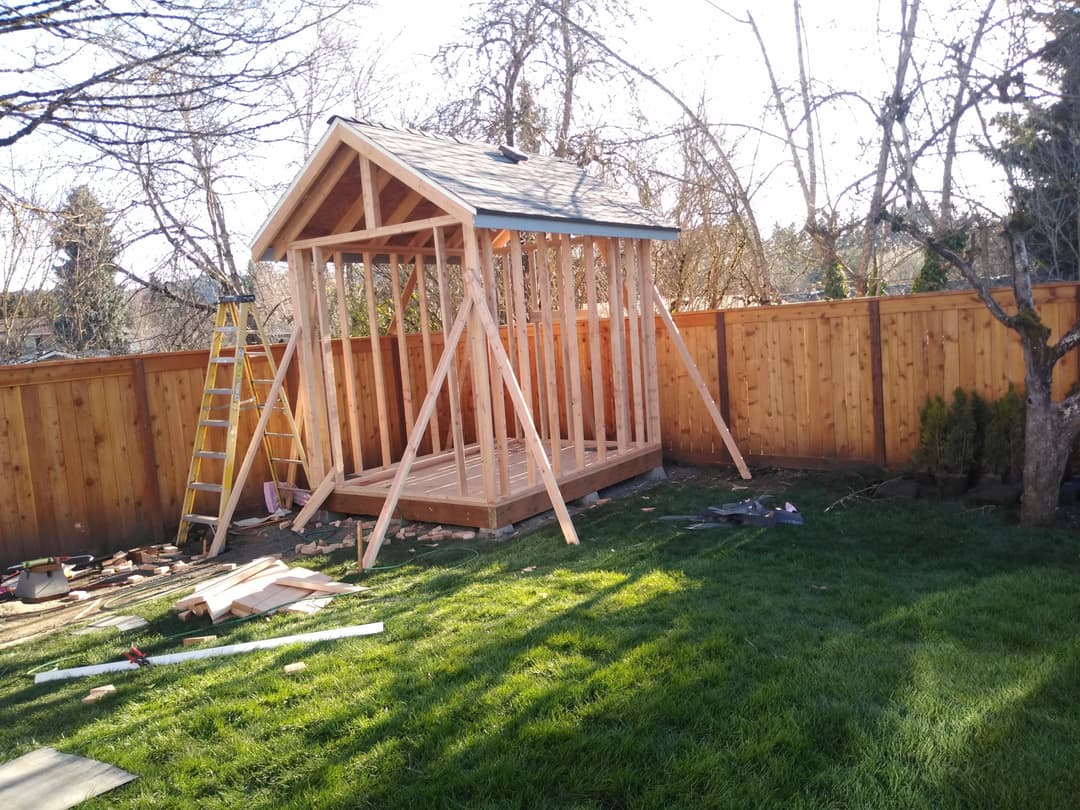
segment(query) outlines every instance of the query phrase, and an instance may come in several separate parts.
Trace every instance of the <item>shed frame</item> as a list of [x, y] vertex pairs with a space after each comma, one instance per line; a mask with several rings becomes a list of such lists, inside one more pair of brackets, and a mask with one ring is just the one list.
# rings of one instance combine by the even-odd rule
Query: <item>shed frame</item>
[[[253, 245], [253, 257], [288, 261], [305, 448], [311, 472], [311, 496], [292, 524], [301, 530], [320, 507], [379, 516], [365, 546], [358, 544], [359, 564], [370, 569], [395, 517], [496, 529], [553, 508], [567, 543], [579, 542], [565, 502], [655, 468], [662, 463], [655, 320], [663, 322], [742, 476], [750, 474], [653, 281], [650, 241], [675, 238], [678, 231], [569, 164], [543, 157], [520, 161], [512, 152], [334, 117], [324, 138], [262, 227]], [[334, 314], [341, 332], [351, 322], [346, 306], [347, 270], [362, 274], [370, 335], [377, 420], [360, 420], [360, 390], [349, 341], [344, 339], [340, 369], [332, 352]], [[424, 379], [414, 381], [404, 317], [414, 294], [417, 298]], [[404, 451], [397, 458], [390, 426], [392, 405], [405, 417]], [[441, 355], [429, 327], [432, 286], [444, 328]], [[389, 267], [391, 295], [377, 293], [375, 266]], [[388, 344], [399, 385], [388, 386], [383, 354]], [[389, 306], [393, 318], [385, 336], [378, 329], [378, 305]], [[377, 455], [363, 453], [364, 435], [378, 434]], [[210, 553], [220, 550], [227, 527], [219, 526]], [[578, 318], [588, 322], [583, 346], [578, 343]], [[610, 357], [605, 357], [602, 327], [609, 331]], [[582, 380], [582, 354], [588, 356], [589, 380]], [[465, 397], [471, 397], [472, 420], [465, 417]], [[608, 391], [614, 417], [608, 425]]]

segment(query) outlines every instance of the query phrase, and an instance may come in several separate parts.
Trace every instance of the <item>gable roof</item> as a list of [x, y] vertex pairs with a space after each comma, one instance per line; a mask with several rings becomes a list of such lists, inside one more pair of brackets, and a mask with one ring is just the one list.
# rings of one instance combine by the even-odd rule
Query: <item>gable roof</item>
[[[253, 255], [258, 260], [287, 232], [294, 216], [313, 198], [328, 200], [324, 208], [362, 195], [353, 175], [331, 169], [340, 158], [339, 148], [362, 149], [390, 175], [409, 179], [408, 186], [426, 189], [425, 197], [433, 203], [428, 207], [471, 218], [475, 228], [539, 231], [585, 235], [672, 240], [678, 236], [678, 229], [621, 193], [568, 162], [544, 156], [532, 156], [518, 163], [504, 155], [498, 147], [389, 127], [336, 116], [310, 158], [261, 227], [253, 243]], [[306, 222], [300, 223], [306, 236], [331, 234], [325, 223], [333, 218], [309, 211]], [[327, 181], [336, 184], [333, 195], [317, 186]]]
[[505, 156], [497, 146], [402, 130], [350, 119], [339, 119], [355, 132], [385, 149], [438, 185], [475, 209], [478, 227], [512, 227], [507, 225], [487, 224], [479, 220], [518, 217], [588, 225], [624, 226], [668, 233], [653, 233], [652, 238], [675, 238], [678, 229], [625, 195], [567, 161], [536, 155], [518, 163]]

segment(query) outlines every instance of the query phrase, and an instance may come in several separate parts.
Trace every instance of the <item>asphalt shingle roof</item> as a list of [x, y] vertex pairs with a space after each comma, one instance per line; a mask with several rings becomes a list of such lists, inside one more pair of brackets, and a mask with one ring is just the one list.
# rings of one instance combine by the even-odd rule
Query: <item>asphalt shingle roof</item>
[[516, 162], [504, 156], [496, 146], [467, 142], [347, 119], [339, 120], [474, 208], [478, 215], [487, 214], [634, 227], [660, 231], [672, 239], [678, 230], [654, 213], [570, 163], [556, 158], [530, 155], [527, 161]]

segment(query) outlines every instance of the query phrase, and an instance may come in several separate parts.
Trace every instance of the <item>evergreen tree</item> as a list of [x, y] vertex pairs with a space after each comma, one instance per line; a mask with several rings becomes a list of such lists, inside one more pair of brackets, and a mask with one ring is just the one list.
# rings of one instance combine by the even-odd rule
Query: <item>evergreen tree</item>
[[[913, 281], [911, 293], [932, 292], [945, 290], [948, 285], [947, 264], [935, 251], [928, 249], [923, 249], [924, 259], [921, 269]], [[958, 252], [962, 251], [967, 243], [967, 235], [959, 232], [953, 232], [946, 235], [939, 240], [942, 245], [951, 250]]]
[[[1045, 18], [1045, 24], [1054, 37], [1041, 55], [1042, 71], [1055, 89], [1052, 103], [1047, 104], [1039, 97], [1023, 97], [1024, 113], [1002, 116], [998, 120], [1007, 136], [993, 156], [1016, 177], [1015, 203], [1017, 223], [1028, 231], [1027, 246], [1040, 271], [1059, 278], [1077, 278], [1080, 267], [1078, 220], [1080, 213], [1080, 9], [1071, 4], [1062, 4]], [[1026, 93], [1022, 78], [1016, 76], [1000, 88], [1001, 95], [1012, 102]]]
[[823, 297], [828, 300], [846, 299], [849, 295], [849, 291], [844, 271], [843, 265], [838, 261], [834, 261], [828, 266], [825, 277]]
[[59, 251], [61, 262], [54, 268], [57, 277], [56, 296], [59, 315], [54, 325], [58, 338], [75, 351], [105, 351], [111, 353], [122, 353], [128, 349], [125, 331], [128, 318], [122, 291], [115, 282], [117, 246], [107, 219], [107, 212], [88, 187], [83, 185], [72, 190], [64, 206], [58, 213], [58, 220], [52, 236], [54, 247]]

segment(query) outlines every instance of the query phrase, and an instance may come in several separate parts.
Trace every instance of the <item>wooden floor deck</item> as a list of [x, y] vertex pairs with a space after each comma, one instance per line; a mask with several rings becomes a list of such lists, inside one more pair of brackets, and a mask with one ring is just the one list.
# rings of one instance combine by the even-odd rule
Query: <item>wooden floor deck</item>
[[[484, 528], [500, 528], [550, 509], [550, 501], [537, 475], [535, 484], [529, 485], [526, 449], [523, 441], [511, 439], [508, 447], [509, 493], [497, 495], [494, 503], [488, 503], [483, 494], [483, 467], [478, 445], [471, 445], [465, 450], [466, 473], [466, 494], [459, 491], [454, 453], [444, 453], [419, 459], [414, 464], [396, 510], [405, 519]], [[574, 444], [567, 442], [561, 447], [559, 485], [565, 500], [572, 500], [650, 470], [661, 464], [662, 452], [659, 444], [634, 447], [618, 454], [613, 443], [608, 448], [606, 462], [600, 463], [595, 443], [585, 449], [585, 467], [575, 470]], [[360, 515], [378, 515], [397, 469], [397, 464], [352, 478], [335, 490], [326, 503], [327, 509]]]

